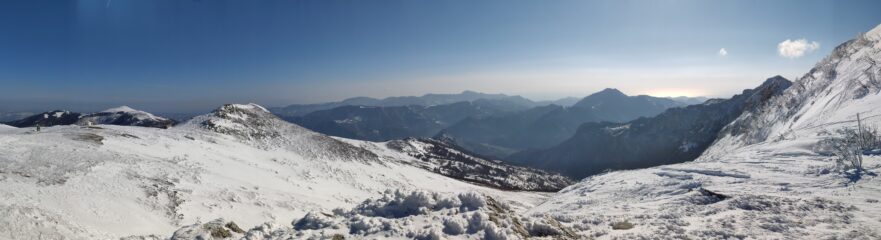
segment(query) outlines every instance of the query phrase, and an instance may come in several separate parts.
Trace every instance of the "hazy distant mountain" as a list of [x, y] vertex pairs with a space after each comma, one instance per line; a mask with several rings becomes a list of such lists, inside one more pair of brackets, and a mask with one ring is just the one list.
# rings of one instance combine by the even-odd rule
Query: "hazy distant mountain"
[[32, 112], [0, 112], [0, 122], [6, 122], [13, 121], [25, 118], [26, 117], [34, 115], [34, 113]]
[[18, 127], [34, 127], [39, 126], [44, 127], [60, 125], [87, 125], [91, 124], [98, 125], [102, 124], [109, 125], [139, 126], [146, 127], [166, 128], [175, 124], [176, 121], [156, 116], [147, 112], [136, 110], [126, 106], [114, 108], [95, 113], [85, 114], [61, 110], [57, 110], [33, 115], [22, 119], [6, 122], [7, 125]]
[[641, 118], [626, 123], [594, 122], [581, 125], [575, 135], [561, 144], [544, 150], [530, 150], [512, 155], [509, 159], [514, 162], [543, 169], [562, 172], [567, 175], [579, 178], [602, 172], [607, 169], [633, 169], [689, 161], [698, 157], [716, 138], [720, 130], [745, 111], [752, 111], [764, 105], [767, 100], [782, 93], [792, 83], [782, 77], [776, 76], [767, 80], [760, 86], [754, 89], [744, 90], [743, 93], [726, 100], [718, 99], [701, 104], [669, 109], [655, 117]]
[[670, 99], [679, 102], [689, 105], [700, 104], [705, 102], [710, 99], [706, 97], [692, 97], [681, 96], [677, 97], [667, 97]]
[[568, 107], [573, 105], [582, 99], [575, 97], [565, 97], [557, 100], [545, 101], [540, 101], [536, 102], [538, 106], [552, 105], [556, 105], [566, 107]]
[[466, 101], [449, 104], [426, 106], [417, 105], [381, 107], [377, 106], [344, 106], [326, 110], [316, 111], [301, 117], [282, 116], [282, 118], [314, 131], [334, 136], [363, 140], [382, 141], [412, 137], [432, 137], [442, 129], [468, 117], [486, 117], [508, 112], [513, 112], [528, 109], [522, 103], [509, 101], [508, 97], [502, 99], [480, 99], [473, 101]]
[[505, 100], [509, 102], [519, 104], [525, 107], [534, 107], [538, 104], [520, 96], [512, 96], [501, 94], [489, 94], [470, 91], [463, 91], [462, 93], [454, 94], [428, 94], [421, 96], [413, 96], [391, 97], [380, 99], [365, 97], [359, 97], [351, 98], [338, 102], [334, 102], [314, 104], [297, 104], [284, 107], [274, 108], [270, 108], [270, 111], [279, 116], [286, 118], [303, 116], [316, 111], [327, 110], [343, 106], [378, 106], [382, 107], [399, 106], [431, 106], [456, 103], [466, 101], [470, 102], [481, 99], [494, 100]]
[[669, 108], [685, 105], [670, 99], [645, 96], [628, 96], [615, 89], [605, 89], [580, 100], [570, 107], [565, 107], [554, 105], [538, 107], [523, 111], [481, 118], [476, 117], [468, 118], [445, 129], [435, 137], [451, 138], [459, 145], [471, 151], [486, 155], [501, 157], [526, 149], [551, 147], [560, 143], [573, 135], [579, 125], [586, 122], [608, 121], [621, 122], [632, 120], [639, 117], [653, 116], [660, 113]]

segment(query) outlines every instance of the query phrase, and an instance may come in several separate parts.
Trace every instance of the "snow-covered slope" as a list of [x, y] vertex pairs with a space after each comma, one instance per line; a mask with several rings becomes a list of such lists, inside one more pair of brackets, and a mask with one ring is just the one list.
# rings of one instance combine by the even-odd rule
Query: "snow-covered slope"
[[147, 127], [166, 128], [170, 127], [176, 123], [174, 120], [172, 120], [156, 116], [150, 113], [134, 109], [127, 106], [121, 106], [94, 113], [81, 116], [77, 123], [79, 125], [99, 124], [112, 125], [137, 126]]
[[545, 199], [547, 194], [523, 192], [507, 192], [474, 185], [433, 173], [404, 163], [417, 160], [387, 148], [379, 148], [372, 152], [351, 144], [309, 131], [278, 119], [257, 105], [225, 105], [211, 114], [198, 117], [180, 126], [166, 129], [106, 125], [99, 128], [72, 126], [47, 127], [38, 132], [28, 128], [13, 128], [0, 130], [0, 189], [0, 239], [110, 239], [133, 235], [149, 235], [168, 236], [181, 226], [221, 218], [236, 222], [242, 226], [255, 226], [265, 222], [286, 225], [312, 211], [326, 211], [340, 207], [350, 208], [366, 199], [379, 196], [386, 190], [430, 190], [438, 192], [458, 193], [475, 191], [492, 197], [516, 210], [521, 211]]

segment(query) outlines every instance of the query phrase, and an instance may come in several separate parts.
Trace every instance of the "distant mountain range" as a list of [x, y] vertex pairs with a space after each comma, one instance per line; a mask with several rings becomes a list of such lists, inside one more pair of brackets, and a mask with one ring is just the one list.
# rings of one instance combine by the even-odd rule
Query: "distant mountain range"
[[614, 170], [642, 168], [666, 164], [678, 163], [693, 160], [712, 144], [721, 129], [745, 112], [755, 111], [766, 104], [769, 99], [780, 94], [793, 83], [782, 77], [776, 76], [768, 79], [757, 88], [745, 90], [740, 94], [728, 99], [714, 99], [701, 104], [669, 109], [654, 117], [642, 118], [624, 123], [600, 122], [589, 122], [580, 126], [574, 136], [559, 145], [540, 150], [529, 150], [512, 155], [508, 159], [515, 163], [560, 172], [570, 176], [579, 178], [599, 173], [608, 169]]
[[669, 99], [689, 105], [700, 104], [705, 102], [711, 98], [703, 97], [694, 97], [680, 96], [678, 97], [666, 97]]
[[550, 147], [560, 143], [573, 135], [578, 127], [583, 123], [604, 121], [617, 122], [623, 122], [642, 117], [654, 116], [669, 108], [687, 105], [670, 99], [645, 96], [628, 96], [616, 89], [605, 89], [582, 99], [570, 107], [565, 107], [553, 105], [538, 107], [523, 111], [481, 118], [477, 117], [468, 118], [442, 130], [436, 137], [453, 139], [457, 144], [469, 150], [482, 154], [495, 156], [503, 158], [508, 155], [525, 149]]
[[343, 106], [327, 110], [316, 111], [300, 117], [283, 116], [281, 118], [318, 132], [334, 136], [363, 140], [382, 141], [412, 137], [432, 137], [442, 129], [468, 117], [485, 117], [503, 113], [528, 109], [524, 105], [504, 99], [479, 99], [474, 101], [466, 101], [440, 105], [428, 106], [415, 105], [379, 107], [373, 106]]
[[[500, 94], [489, 94], [467, 91], [457, 94], [429, 94], [419, 97], [394, 97], [382, 99], [359, 97], [337, 102], [306, 105], [295, 105], [269, 109], [281, 118], [318, 132], [334, 136], [363, 140], [384, 141], [412, 137], [423, 138], [430, 137], [451, 139], [464, 148], [480, 154], [499, 157], [532, 147], [550, 147], [572, 136], [578, 125], [590, 121], [613, 121], [622, 122], [645, 116], [654, 116], [667, 108], [688, 105], [672, 99], [643, 96], [628, 97], [616, 89], [607, 89], [582, 99], [569, 97], [553, 101], [532, 101], [523, 97]], [[694, 102], [699, 100], [681, 97], [682, 101]]]
[[13, 121], [21, 119], [34, 115], [34, 113], [32, 112], [0, 112], [0, 123], [5, 122]]
[[126, 106], [122, 106], [94, 113], [86, 114], [61, 110], [56, 110], [33, 115], [18, 120], [6, 122], [4, 124], [20, 128], [25, 127], [46, 127], [60, 125], [116, 125], [166, 128], [176, 124], [176, 121], [167, 118], [159, 117], [147, 112], [136, 110]]
[[[406, 106], [432, 106], [449, 104], [461, 102], [469, 102], [482, 99], [487, 100], [502, 100], [527, 107], [533, 107], [541, 104], [519, 96], [511, 96], [503, 94], [490, 94], [471, 91], [463, 91], [462, 93], [454, 94], [428, 94], [421, 96], [411, 96], [391, 97], [380, 99], [365, 97], [357, 97], [351, 98], [338, 102], [334, 102], [314, 104], [297, 104], [276, 108], [268, 108], [271, 112], [283, 118], [300, 117], [316, 111], [327, 110], [344, 106], [366, 106], [383, 107]], [[564, 103], [572, 99], [565, 98], [557, 101]]]

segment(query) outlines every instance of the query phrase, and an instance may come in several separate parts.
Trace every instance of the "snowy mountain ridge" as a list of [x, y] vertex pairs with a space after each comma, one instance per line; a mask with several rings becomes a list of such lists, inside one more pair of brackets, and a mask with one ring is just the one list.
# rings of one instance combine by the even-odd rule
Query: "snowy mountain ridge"
[[721, 155], [739, 147], [769, 141], [776, 141], [814, 135], [822, 130], [828, 130], [833, 127], [841, 127], [842, 123], [854, 122], [858, 113], [868, 116], [881, 115], [881, 108], [877, 107], [877, 95], [881, 90], [881, 25], [868, 32], [836, 47], [831, 54], [822, 60], [781, 95], [772, 99], [770, 103], [757, 112], [752, 112], [742, 115], [723, 130], [721, 136], [705, 155], [705, 159]]
[[23, 118], [15, 121], [8, 122], [9, 125], [20, 127], [44, 127], [60, 125], [80, 125], [84, 126], [93, 125], [111, 125], [134, 126], [161, 128], [168, 128], [177, 123], [173, 120], [156, 116], [148, 112], [137, 110], [127, 106], [112, 108], [98, 112], [86, 114], [67, 111], [65, 110], [56, 110], [42, 113]]

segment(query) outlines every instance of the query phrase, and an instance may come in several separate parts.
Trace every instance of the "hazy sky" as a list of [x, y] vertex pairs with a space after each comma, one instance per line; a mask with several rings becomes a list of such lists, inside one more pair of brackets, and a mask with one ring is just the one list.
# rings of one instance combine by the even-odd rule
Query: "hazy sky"
[[270, 106], [329, 101], [355, 96], [377, 97], [470, 91], [517, 94], [539, 100], [570, 96], [580, 97], [610, 86], [629, 94], [678, 95], [724, 97], [755, 86], [768, 77], [779, 74], [793, 80], [806, 72], [835, 46], [881, 23], [881, 1], [422, 1], [414, 0], [390, 1], [192, 1], [176, 0], [48, 1], [0, 1], [0, 110], [75, 108], [98, 108], [123, 104], [156, 112], [206, 111], [227, 102], [255, 102]]

